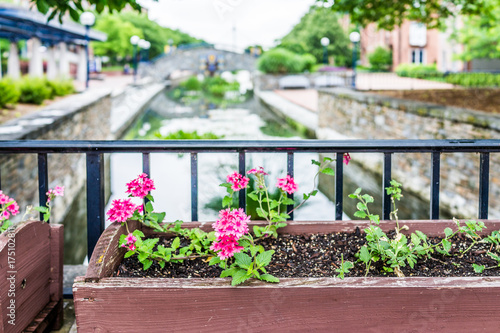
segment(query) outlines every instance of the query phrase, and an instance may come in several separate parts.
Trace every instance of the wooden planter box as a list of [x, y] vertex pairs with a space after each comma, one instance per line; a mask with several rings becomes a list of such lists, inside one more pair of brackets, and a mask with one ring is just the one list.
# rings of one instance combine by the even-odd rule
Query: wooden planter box
[[[230, 279], [198, 279], [126, 278], [110, 277], [121, 261], [125, 249], [118, 249], [119, 236], [126, 231], [119, 225], [111, 225], [102, 235], [91, 258], [86, 276], [77, 278], [73, 287], [77, 325], [79, 332], [331, 332], [498, 332], [500, 313], [500, 277], [434, 278], [347, 278], [343, 280], [336, 278], [282, 278], [280, 284], [271, 284], [255, 281], [236, 287], [230, 287]], [[292, 222], [280, 232], [294, 234], [351, 231], [357, 226], [363, 228], [367, 226], [367, 221], [337, 221], [333, 222]], [[417, 229], [431, 235], [441, 235], [445, 227], [455, 227], [453, 221], [403, 221], [413, 231]], [[500, 229], [500, 221], [484, 221], [490, 231]], [[381, 227], [386, 230], [394, 228], [394, 222], [382, 222]], [[141, 228], [144, 233], [152, 235], [153, 231], [135, 224], [132, 229]], [[200, 226], [206, 230], [211, 226], [208, 222]], [[201, 223], [191, 223], [197, 227]]]
[[63, 271], [63, 225], [49, 224], [38, 221], [30, 221], [23, 223], [12, 232], [6, 231], [0, 235], [0, 312], [2, 320], [0, 326], [0, 332], [43, 332], [51, 328], [58, 329], [62, 323], [62, 301], [63, 295], [62, 291]]

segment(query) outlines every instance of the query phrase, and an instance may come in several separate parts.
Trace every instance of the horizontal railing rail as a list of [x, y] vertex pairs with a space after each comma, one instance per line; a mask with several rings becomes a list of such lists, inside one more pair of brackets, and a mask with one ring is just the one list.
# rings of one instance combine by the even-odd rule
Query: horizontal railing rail
[[[500, 152], [500, 140], [359, 140], [351, 141], [303, 140], [236, 141], [220, 140], [179, 140], [155, 141], [28, 141], [0, 141], [0, 156], [12, 154], [38, 154], [39, 204], [44, 205], [47, 199], [46, 194], [48, 187], [48, 164], [49, 154], [68, 154], [77, 153], [86, 155], [87, 191], [87, 236], [88, 252], [89, 258], [105, 226], [105, 203], [104, 186], [105, 182], [104, 163], [104, 154], [117, 153], [142, 153], [143, 172], [150, 174], [150, 154], [173, 152], [190, 153], [191, 159], [191, 219], [195, 222], [198, 218], [198, 153], [238, 153], [238, 171], [244, 174], [246, 167], [246, 153], [287, 153], [287, 173], [292, 177], [294, 172], [294, 154], [307, 152], [336, 154], [335, 195], [335, 220], [341, 220], [343, 209], [343, 153], [383, 153], [383, 182], [381, 190], [383, 194], [383, 219], [389, 219], [390, 209], [390, 197], [382, 190], [390, 185], [392, 170], [392, 154], [397, 153], [431, 153], [431, 167], [430, 204], [429, 213], [430, 219], [439, 219], [440, 153], [480, 153], [479, 188], [479, 219], [488, 219], [490, 153]], [[239, 195], [239, 207], [246, 207], [246, 195]], [[0, 190], [2, 173], [0, 169]]]

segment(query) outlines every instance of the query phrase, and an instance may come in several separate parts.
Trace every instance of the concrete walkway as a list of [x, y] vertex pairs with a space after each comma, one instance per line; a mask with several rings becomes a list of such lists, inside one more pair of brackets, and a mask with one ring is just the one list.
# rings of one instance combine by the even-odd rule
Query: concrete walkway
[[431, 90], [440, 89], [453, 89], [454, 87], [452, 84], [441, 82], [419, 79], [404, 77], [400, 77], [394, 73], [358, 73], [356, 79], [356, 86], [357, 90], [413, 90], [417, 89], [420, 90], [433, 89]]
[[313, 89], [295, 89], [291, 90], [275, 90], [274, 92], [278, 95], [296, 104], [309, 110], [310, 111], [317, 112], [318, 106], [318, 95], [317, 90]]

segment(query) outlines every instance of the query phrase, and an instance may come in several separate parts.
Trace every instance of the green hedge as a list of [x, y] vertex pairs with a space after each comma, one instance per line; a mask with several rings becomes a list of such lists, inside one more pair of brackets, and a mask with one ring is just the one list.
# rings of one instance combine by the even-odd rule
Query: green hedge
[[273, 74], [300, 73], [306, 70], [311, 71], [317, 60], [312, 55], [308, 54], [302, 55], [296, 54], [288, 50], [281, 48], [276, 48], [266, 52], [259, 58], [258, 65], [258, 69], [264, 73]]
[[185, 81], [184, 81], [179, 84], [180, 86], [181, 87], [189, 91], [197, 91], [201, 90], [202, 86], [202, 82], [200, 82], [196, 76], [192, 76]]
[[75, 93], [75, 89], [72, 80], [66, 80], [46, 80], [47, 85], [48, 85], [51, 90], [51, 99], [55, 96], [63, 96]]
[[25, 77], [20, 80], [19, 85], [20, 90], [21, 94], [19, 101], [23, 103], [42, 104], [44, 100], [49, 99], [52, 93], [52, 90], [49, 86], [44, 78], [37, 78]]
[[368, 59], [372, 70], [379, 71], [384, 70], [388, 70], [391, 66], [393, 61], [391, 52], [389, 49], [379, 46], [373, 52], [368, 55]]
[[18, 86], [17, 85], [14, 81], [9, 78], [4, 78], [0, 80], [0, 108], [4, 108], [6, 105], [10, 104], [14, 104], [18, 102], [21, 93]]
[[427, 65], [417, 64], [400, 64], [395, 70], [396, 74], [403, 77], [422, 78], [427, 78], [430, 76], [434, 77], [443, 76], [443, 74], [437, 70], [436, 64]]
[[453, 74], [450, 74], [445, 77], [446, 82], [467, 87], [500, 87], [500, 74], [484, 73], [457, 73]]

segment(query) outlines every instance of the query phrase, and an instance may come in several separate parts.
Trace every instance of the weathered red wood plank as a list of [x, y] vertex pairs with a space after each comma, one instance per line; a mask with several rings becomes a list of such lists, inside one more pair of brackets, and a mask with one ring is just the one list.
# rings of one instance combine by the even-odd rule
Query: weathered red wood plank
[[[0, 297], [2, 321], [4, 332], [19, 332], [19, 329], [27, 326], [49, 301], [50, 248], [49, 241], [49, 225], [41, 222], [27, 222], [17, 228], [14, 232], [15, 236], [10, 233], [3, 233], [0, 237]], [[7, 307], [11, 304], [15, 304], [15, 310], [11, 310], [15, 316], [15, 326], [8, 323], [14, 316], [8, 317], [11, 312]], [[9, 236], [14, 236], [11, 242]], [[11, 281], [14, 288], [11, 288]]]
[[50, 277], [49, 281], [50, 285], [50, 299], [52, 303], [55, 302], [60, 305], [53, 311], [56, 313], [46, 320], [51, 327], [55, 330], [60, 328], [63, 324], [63, 319], [64, 321], [62, 304], [63, 294], [63, 265], [64, 243], [64, 226], [61, 224], [50, 224]]
[[498, 332], [498, 300], [500, 296], [500, 278], [348, 278], [342, 281], [334, 278], [299, 279], [282, 279], [280, 284], [266, 284], [255, 281], [246, 286], [230, 287], [228, 279], [211, 279], [211, 283], [204, 279], [128, 279], [106, 278], [97, 283], [76, 282], [74, 288], [78, 329], [84, 332], [105, 331], [128, 332], [298, 332], [326, 331], [360, 332]]

